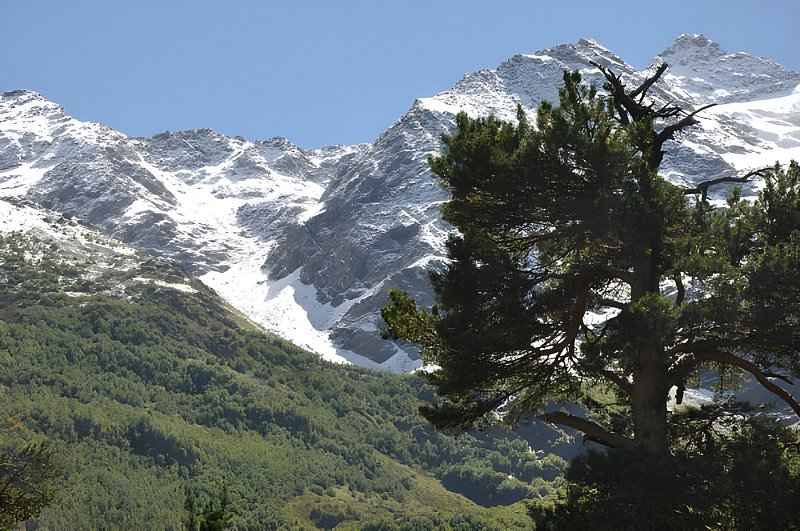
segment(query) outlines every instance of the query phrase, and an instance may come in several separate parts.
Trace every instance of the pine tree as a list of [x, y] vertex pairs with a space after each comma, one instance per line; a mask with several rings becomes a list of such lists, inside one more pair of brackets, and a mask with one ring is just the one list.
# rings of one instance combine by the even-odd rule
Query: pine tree
[[[467, 428], [501, 408], [508, 420], [532, 411], [545, 421], [577, 429], [592, 441], [644, 455], [655, 468], [670, 452], [668, 396], [673, 387], [680, 403], [687, 380], [708, 366], [742, 368], [800, 415], [800, 403], [772, 380], [800, 375], [800, 167], [796, 163], [753, 171], [744, 175], [716, 177], [685, 189], [657, 175], [666, 145], [677, 133], [697, 123], [697, 113], [650, 101], [649, 92], [667, 68], [664, 64], [632, 91], [609, 69], [596, 65], [606, 77], [606, 96], [583, 84], [579, 73], [565, 73], [559, 106], [541, 103], [532, 126], [520, 108], [515, 125], [490, 117], [456, 116], [456, 134], [443, 136], [446, 154], [429, 159], [433, 170], [452, 197], [442, 208], [442, 217], [458, 230], [447, 242], [448, 263], [430, 275], [437, 303], [431, 310], [418, 307], [410, 294], [391, 292], [391, 303], [381, 311], [391, 335], [420, 344], [425, 362], [439, 368], [427, 376], [445, 401], [422, 412], [439, 427]], [[709, 200], [709, 191], [729, 183], [743, 183], [762, 177], [766, 185], [755, 201], [745, 201], [736, 188], [723, 207]], [[555, 400], [583, 404], [590, 419], [547, 408]]]

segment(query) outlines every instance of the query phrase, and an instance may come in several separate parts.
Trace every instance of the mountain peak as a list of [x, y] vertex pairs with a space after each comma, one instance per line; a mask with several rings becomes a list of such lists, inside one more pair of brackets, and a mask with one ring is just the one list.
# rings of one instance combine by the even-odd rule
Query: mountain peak
[[596, 49], [602, 50], [608, 52], [608, 49], [603, 46], [597, 41], [590, 38], [585, 37], [578, 40], [575, 46], [578, 47]]
[[47, 128], [46, 124], [51, 121], [60, 119], [65, 116], [63, 107], [47, 99], [35, 91], [22, 89], [3, 92], [0, 98], [0, 123], [4, 124], [4, 128], [10, 127], [15, 128], [26, 121], [21, 118], [26, 116], [28, 121], [33, 121], [39, 124], [40, 128]]
[[665, 62], [671, 66], [698, 64], [696, 63], [706, 64], [728, 55], [726, 51], [717, 43], [713, 41], [701, 34], [683, 34], [677, 38], [674, 42], [658, 55], [652, 62]]
[[23, 89], [14, 90], [3, 92], [2, 97], [5, 98], [36, 98], [43, 99], [43, 97], [37, 92], [31, 90]]
[[535, 56], [541, 57], [543, 56], [551, 58], [561, 62], [569, 69], [582, 69], [587, 67], [589, 61], [596, 61], [605, 66], [610, 66], [622, 70], [630, 70], [631, 68], [625, 61], [595, 40], [593, 39], [584, 37], [573, 43], [559, 45], [542, 51], [536, 52]]
[[23, 89], [2, 92], [2, 100], [12, 106], [30, 103], [41, 106], [48, 106], [61, 107], [56, 104], [49, 101], [39, 93], [31, 90]]
[[727, 53], [719, 44], [702, 34], [683, 34], [678, 37], [668, 49], [673, 49], [677, 50], [684, 49], [701, 49], [706, 53], [712, 53], [715, 55], [724, 55]]
[[566, 52], [579, 55], [614, 55], [610, 51], [595, 40], [590, 38], [584, 37], [573, 43], [567, 43], [558, 45], [535, 53], [538, 55], [562, 55]]
[[715, 103], [725, 103], [765, 98], [792, 91], [800, 81], [800, 74], [780, 65], [769, 59], [755, 56], [742, 52], [728, 53], [720, 45], [701, 34], [685, 34], [680, 36], [669, 46], [652, 60], [648, 68], [652, 68], [662, 63], [668, 64], [667, 76], [673, 84], [683, 91], [694, 104]]

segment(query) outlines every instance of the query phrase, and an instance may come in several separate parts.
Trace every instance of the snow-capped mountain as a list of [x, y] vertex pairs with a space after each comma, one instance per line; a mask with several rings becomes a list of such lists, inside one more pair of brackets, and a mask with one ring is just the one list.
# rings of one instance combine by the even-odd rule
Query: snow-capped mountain
[[121, 241], [178, 261], [256, 322], [328, 358], [404, 371], [420, 366], [413, 349], [379, 339], [379, 308], [387, 302], [386, 293], [395, 286], [411, 292], [424, 304], [432, 301], [425, 271], [442, 260], [448, 227], [440, 220], [439, 205], [447, 198], [427, 168], [427, 156], [441, 151], [440, 134], [451, 130], [456, 112], [514, 119], [517, 103], [531, 114], [542, 99], [556, 100], [564, 69], [580, 70], [587, 81], [602, 84], [603, 78], [589, 60], [609, 67], [631, 86], [664, 61], [671, 67], [652, 93], [661, 100], [674, 101], [689, 110], [713, 101], [720, 104], [701, 113], [701, 124], [687, 131], [670, 148], [662, 168], [667, 177], [682, 184], [800, 157], [800, 74], [768, 60], [743, 53], [729, 54], [701, 35], [682, 35], [641, 73], [597, 43], [586, 39], [534, 53], [514, 56], [495, 68], [465, 75], [452, 89], [415, 102], [409, 111], [371, 144], [305, 150], [282, 139], [253, 142], [204, 130], [164, 133], [148, 139], [131, 138], [98, 124], [79, 122], [57, 105], [30, 91], [6, 92], [0, 100], [0, 195], [23, 197], [53, 210], [79, 217]]

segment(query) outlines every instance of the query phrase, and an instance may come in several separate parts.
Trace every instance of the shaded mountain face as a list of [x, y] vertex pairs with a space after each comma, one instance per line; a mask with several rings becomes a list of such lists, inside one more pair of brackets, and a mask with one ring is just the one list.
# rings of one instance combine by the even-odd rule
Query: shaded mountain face
[[556, 100], [564, 69], [580, 70], [587, 82], [602, 83], [601, 74], [589, 64], [590, 59], [621, 73], [626, 84], [634, 85], [663, 61], [671, 67], [652, 94], [660, 100], [677, 102], [688, 110], [712, 101], [720, 104], [703, 112], [701, 123], [670, 144], [661, 172], [679, 185], [800, 157], [800, 74], [768, 60], [743, 53], [729, 54], [701, 35], [682, 35], [641, 73], [591, 39], [510, 58], [495, 69], [467, 74], [448, 91], [416, 101], [408, 112], [371, 144], [304, 150], [283, 139], [251, 142], [205, 130], [164, 133], [151, 138], [129, 138], [104, 126], [72, 119], [62, 108], [29, 91], [7, 92], [0, 101], [0, 195], [23, 197], [60, 212], [80, 218], [124, 242], [177, 261], [257, 323], [327, 358], [406, 372], [420, 366], [414, 347], [381, 340], [379, 308], [387, 302], [387, 292], [395, 287], [411, 292], [423, 305], [433, 302], [426, 271], [442, 264], [448, 226], [440, 220], [439, 205], [448, 198], [429, 171], [426, 157], [441, 152], [441, 135], [452, 130], [456, 112], [514, 119], [517, 104], [531, 114], [542, 99]]

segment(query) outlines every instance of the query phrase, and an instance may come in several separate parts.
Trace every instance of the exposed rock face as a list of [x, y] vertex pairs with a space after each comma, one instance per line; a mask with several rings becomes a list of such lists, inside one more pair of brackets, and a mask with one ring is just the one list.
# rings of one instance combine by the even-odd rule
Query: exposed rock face
[[[494, 69], [467, 74], [450, 90], [415, 102], [409, 111], [370, 145], [334, 146], [310, 152], [279, 138], [254, 143], [204, 130], [160, 134], [148, 139], [129, 138], [102, 125], [76, 121], [60, 107], [29, 91], [7, 92], [0, 101], [0, 195], [23, 196], [52, 209], [78, 217], [125, 242], [178, 261], [255, 321], [328, 358], [406, 371], [419, 366], [414, 349], [379, 339], [379, 308], [386, 303], [387, 290], [397, 287], [410, 291], [424, 304], [432, 302], [426, 271], [442, 263], [448, 227], [440, 220], [439, 205], [448, 197], [428, 170], [427, 156], [441, 152], [441, 135], [452, 130], [455, 113], [463, 111], [473, 116], [491, 114], [514, 121], [518, 104], [530, 115], [542, 99], [556, 100], [564, 69], [581, 71], [587, 81], [602, 84], [602, 77], [589, 60], [608, 66], [632, 86], [645, 76], [594, 41], [585, 39], [532, 54], [516, 55]], [[767, 60], [742, 53], [729, 54], [701, 35], [683, 35], [653, 60], [650, 70], [665, 60], [671, 68], [652, 93], [661, 100], [677, 102], [689, 110], [713, 101], [721, 104], [703, 112], [700, 126], [691, 129], [670, 146], [662, 168], [668, 179], [686, 183], [800, 157], [800, 74]]]

